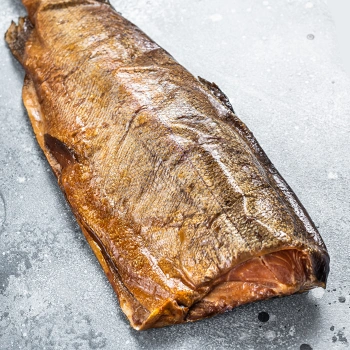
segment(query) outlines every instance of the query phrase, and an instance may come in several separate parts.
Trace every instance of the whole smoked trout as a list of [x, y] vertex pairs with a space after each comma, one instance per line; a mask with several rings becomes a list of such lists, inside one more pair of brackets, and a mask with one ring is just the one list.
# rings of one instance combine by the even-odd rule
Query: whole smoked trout
[[329, 268], [329, 254], [315, 226], [295, 195], [271, 163], [248, 128], [236, 116], [225, 94], [214, 84], [191, 74], [138, 28], [115, 11], [106, 0], [23, 0], [29, 17], [19, 19], [19, 24], [12, 23], [6, 35], [6, 40], [14, 55], [24, 67], [26, 74], [23, 90], [23, 99], [36, 136], [85, 235], [119, 298], [120, 305], [133, 327], [140, 330], [197, 320], [224, 312], [242, 304], [268, 298], [302, 292], [318, 286], [325, 287]]

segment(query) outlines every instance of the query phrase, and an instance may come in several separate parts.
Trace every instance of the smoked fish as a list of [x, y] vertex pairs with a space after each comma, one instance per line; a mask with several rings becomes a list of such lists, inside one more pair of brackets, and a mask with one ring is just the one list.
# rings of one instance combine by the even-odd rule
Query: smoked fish
[[195, 77], [139, 29], [114, 10], [107, 0], [22, 0], [29, 16], [19, 19], [17, 26], [13, 21], [6, 35], [6, 40], [13, 54], [23, 66], [26, 73], [23, 89], [23, 99], [38, 142], [51, 166], [79, 224], [115, 291], [122, 309], [135, 329], [141, 330], [203, 319], [253, 301], [303, 292], [315, 287], [325, 287], [329, 269], [329, 256], [321, 236], [299, 200], [277, 171], [246, 126], [236, 115], [228, 99], [216, 84]]

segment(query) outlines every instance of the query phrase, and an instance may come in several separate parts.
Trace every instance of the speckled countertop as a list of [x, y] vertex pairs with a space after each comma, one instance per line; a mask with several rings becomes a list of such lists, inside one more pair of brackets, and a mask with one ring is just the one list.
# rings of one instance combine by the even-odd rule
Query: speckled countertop
[[[350, 80], [343, 69], [336, 52], [334, 23], [324, 1], [284, 0], [176, 0], [111, 0], [114, 7], [146, 32], [192, 72], [218, 84], [229, 97], [237, 114], [252, 130], [268, 155], [299, 197], [318, 227], [328, 247], [331, 258], [331, 271], [327, 290], [317, 289], [309, 293], [247, 305], [218, 317], [195, 323], [141, 332], [132, 330], [120, 309], [111, 287], [77, 225], [36, 142], [21, 100], [21, 90], [24, 72], [13, 58], [2, 39], [0, 43], [0, 349], [205, 349], [347, 349], [350, 341], [350, 207], [349, 200], [350, 182], [349, 147], [350, 127]], [[25, 13], [19, 0], [2, 0], [0, 8], [0, 33], [4, 33], [12, 20]]]

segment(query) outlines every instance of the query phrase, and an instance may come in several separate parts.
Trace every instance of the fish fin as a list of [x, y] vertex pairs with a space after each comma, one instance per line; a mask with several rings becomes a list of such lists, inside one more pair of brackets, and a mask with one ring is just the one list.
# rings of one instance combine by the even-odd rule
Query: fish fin
[[5, 35], [5, 39], [13, 54], [20, 63], [23, 64], [22, 62], [25, 49], [25, 45], [28, 39], [31, 34], [34, 27], [28, 17], [20, 17], [17, 26], [13, 20], [10, 26]]
[[31, 78], [26, 74], [24, 81], [22, 92], [22, 98], [29, 117], [34, 131], [39, 144], [42, 149], [44, 149], [44, 119], [42, 113], [40, 104], [34, 84]]
[[32, 124], [38, 143], [43, 150], [53, 170], [58, 178], [66, 167], [73, 164], [77, 161], [77, 155], [65, 144], [60, 140], [45, 132], [44, 123], [45, 125], [45, 120], [33, 81], [28, 75], [26, 75], [22, 92], [23, 101]]
[[203, 78], [199, 77], [198, 76], [199, 81], [211, 91], [214, 95], [216, 97], [228, 108], [234, 113], [235, 113], [233, 109], [232, 105], [229, 100], [225, 93], [213, 82], [212, 83]]
[[42, 112], [40, 104], [34, 84], [31, 78], [26, 74], [24, 82], [22, 93], [23, 102], [27, 111], [29, 117], [36, 137], [39, 144], [41, 148], [44, 152], [53, 170], [57, 177], [59, 177], [61, 170], [61, 166], [47, 148], [44, 137], [45, 133], [44, 127], [45, 121]]
[[60, 166], [61, 171], [70, 165], [74, 164], [76, 162], [76, 158], [77, 158], [75, 154], [65, 143], [49, 134], [45, 133], [47, 134], [44, 134], [44, 140], [46, 148], [47, 148], [55, 160]]
[[116, 10], [112, 5], [109, 0], [96, 0], [94, 1], [100, 2], [104, 4], [105, 4], [109, 5], [112, 9], [120, 15], [122, 15], [122, 13]]
[[[104, 246], [98, 237], [93, 232], [83, 221], [77, 213], [77, 220], [89, 244], [96, 256], [106, 275], [118, 297], [118, 299], [120, 306], [134, 328], [139, 329], [143, 329], [145, 323], [150, 317], [150, 312], [146, 309], [143, 306], [130, 292], [126, 287], [123, 282], [117, 268], [108, 254]], [[75, 212], [73, 205], [72, 207], [73, 212]]]

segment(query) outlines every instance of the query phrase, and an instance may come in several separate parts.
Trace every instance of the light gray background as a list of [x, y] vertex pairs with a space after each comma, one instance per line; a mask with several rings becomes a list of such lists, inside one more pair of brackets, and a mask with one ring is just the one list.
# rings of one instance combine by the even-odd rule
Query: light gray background
[[350, 1], [346, 0], [328, 0], [327, 3], [332, 15], [333, 20], [335, 21], [336, 27], [337, 50], [341, 57], [343, 66], [347, 72], [350, 77]]
[[[328, 247], [331, 258], [331, 271], [326, 291], [317, 289], [309, 293], [247, 305], [221, 316], [195, 323], [141, 332], [132, 331], [118, 305], [114, 293], [78, 227], [36, 142], [21, 100], [21, 90], [24, 73], [20, 66], [12, 57], [2, 39], [0, 43], [0, 349], [286, 349], [299, 349], [302, 344], [311, 345], [300, 349], [347, 349], [350, 341], [350, 274], [349, 192], [350, 80], [343, 67], [331, 11], [323, 0], [190, 0], [112, 0], [112, 4], [126, 17], [139, 26], [193, 73], [216, 82], [229, 97], [237, 114], [251, 129], [273, 162], [300, 198], [318, 227]], [[25, 13], [19, 0], [1, 0], [0, 15], [0, 33], [4, 33], [12, 20]], [[257, 317], [260, 311], [267, 311], [271, 317], [267, 323], [260, 322]]]

